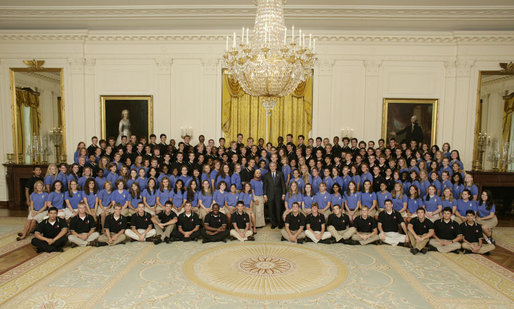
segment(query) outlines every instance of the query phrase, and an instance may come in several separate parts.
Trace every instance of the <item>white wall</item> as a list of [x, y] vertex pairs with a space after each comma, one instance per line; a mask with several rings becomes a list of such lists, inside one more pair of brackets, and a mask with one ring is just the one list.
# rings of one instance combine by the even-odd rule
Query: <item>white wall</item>
[[[221, 122], [221, 58], [224, 47], [224, 33], [204, 31], [204, 35], [171, 32], [117, 33], [77, 31], [49, 32], [45, 31], [15, 32], [0, 32], [0, 103], [1, 131], [0, 155], [12, 151], [11, 115], [8, 72], [10, 67], [24, 67], [22, 59], [46, 59], [45, 67], [64, 67], [67, 147], [69, 159], [79, 141], [88, 141], [91, 136], [100, 134], [100, 95], [154, 95], [154, 131], [178, 139], [182, 126], [193, 127], [195, 142], [198, 134], [205, 134], [208, 139], [222, 137]], [[478, 74], [479, 70], [497, 70], [499, 62], [513, 61], [514, 33], [430, 33], [340, 32], [318, 36], [318, 62], [315, 69], [314, 90], [313, 125], [311, 136], [331, 136], [340, 134], [341, 128], [353, 128], [358, 139], [375, 140], [381, 137], [382, 98], [439, 98], [437, 143], [449, 142], [460, 151], [466, 167], [471, 167]], [[6, 200], [5, 177], [0, 177], [0, 200]]]

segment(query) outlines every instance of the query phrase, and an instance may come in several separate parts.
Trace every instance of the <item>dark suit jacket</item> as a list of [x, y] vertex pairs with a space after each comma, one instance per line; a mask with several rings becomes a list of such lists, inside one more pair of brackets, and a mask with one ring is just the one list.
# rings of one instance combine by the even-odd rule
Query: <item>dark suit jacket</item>
[[275, 181], [273, 181], [272, 172], [270, 171], [264, 175], [263, 180], [263, 191], [266, 196], [271, 200], [275, 198], [281, 199], [281, 196], [286, 194], [286, 187], [284, 179], [283, 173], [279, 171], [276, 171]]
[[423, 133], [421, 128], [417, 122], [414, 123], [414, 129], [411, 124], [407, 126], [403, 129], [396, 133], [399, 135], [405, 133], [405, 138], [408, 143], [409, 141], [413, 140], [417, 141], [419, 143], [423, 141]]

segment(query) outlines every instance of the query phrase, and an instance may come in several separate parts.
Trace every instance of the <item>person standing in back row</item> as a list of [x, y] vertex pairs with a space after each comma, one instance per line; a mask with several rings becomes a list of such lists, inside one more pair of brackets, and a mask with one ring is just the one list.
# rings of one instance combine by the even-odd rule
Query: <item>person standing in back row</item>
[[277, 165], [274, 161], [269, 164], [269, 172], [264, 175], [263, 180], [263, 190], [265, 202], [268, 201], [268, 208], [271, 219], [271, 228], [273, 229], [277, 227], [281, 229], [283, 228], [282, 215], [283, 203], [285, 199], [286, 189], [284, 178], [282, 172], [277, 171]]

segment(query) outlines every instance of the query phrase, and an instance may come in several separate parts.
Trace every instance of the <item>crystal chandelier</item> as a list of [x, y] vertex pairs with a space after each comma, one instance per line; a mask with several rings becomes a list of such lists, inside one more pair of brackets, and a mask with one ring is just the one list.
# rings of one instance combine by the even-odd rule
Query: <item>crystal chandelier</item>
[[257, 7], [257, 11], [254, 28], [249, 36], [249, 29], [243, 27], [240, 38], [233, 33], [231, 49], [229, 45], [230, 37], [226, 37], [226, 47], [224, 57], [225, 63], [229, 76], [239, 83], [245, 92], [253, 96], [259, 96], [268, 116], [270, 116], [273, 108], [277, 104], [277, 99], [293, 92], [299, 84], [309, 78], [312, 74], [312, 70], [315, 60], [316, 41], [312, 39], [312, 35], [308, 34], [307, 41], [304, 33], [300, 30], [297, 36], [293, 27], [289, 38], [285, 24], [283, 6], [287, 0], [253, 0]]

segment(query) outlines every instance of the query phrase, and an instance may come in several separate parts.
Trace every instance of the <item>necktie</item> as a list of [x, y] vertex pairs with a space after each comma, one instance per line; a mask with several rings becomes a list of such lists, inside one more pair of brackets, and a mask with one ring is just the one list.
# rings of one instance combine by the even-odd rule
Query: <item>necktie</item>
[[275, 180], [275, 172], [273, 172], [272, 175], [274, 182]]

